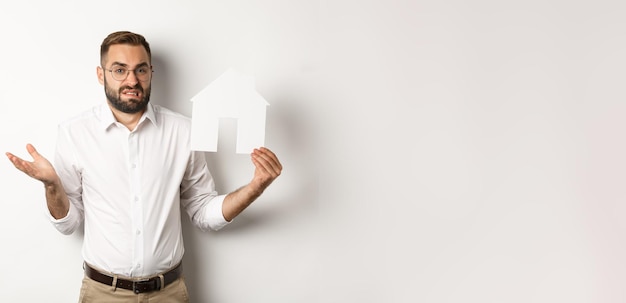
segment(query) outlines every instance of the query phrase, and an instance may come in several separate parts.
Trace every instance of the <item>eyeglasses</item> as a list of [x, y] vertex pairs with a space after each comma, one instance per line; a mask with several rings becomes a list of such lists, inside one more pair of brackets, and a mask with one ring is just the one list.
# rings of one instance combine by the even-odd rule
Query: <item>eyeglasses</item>
[[133, 70], [130, 70], [124, 67], [115, 67], [112, 69], [103, 69], [110, 72], [113, 79], [118, 81], [122, 81], [126, 79], [131, 71], [133, 72], [136, 78], [140, 81], [145, 81], [149, 80], [153, 71], [150, 67], [146, 66], [142, 66], [137, 68]]

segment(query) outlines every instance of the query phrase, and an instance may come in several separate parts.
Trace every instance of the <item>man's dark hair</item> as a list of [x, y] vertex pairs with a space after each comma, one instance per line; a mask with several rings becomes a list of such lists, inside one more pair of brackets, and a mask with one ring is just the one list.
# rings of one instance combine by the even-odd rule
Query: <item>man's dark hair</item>
[[120, 44], [125, 44], [138, 46], [139, 45], [143, 46], [147, 52], [149, 60], [151, 60], [151, 52], [149, 44], [143, 36], [139, 34], [134, 33], [127, 31], [119, 31], [109, 34], [103, 41], [100, 50], [100, 54], [101, 64], [105, 64], [103, 61], [107, 54], [111, 45]]

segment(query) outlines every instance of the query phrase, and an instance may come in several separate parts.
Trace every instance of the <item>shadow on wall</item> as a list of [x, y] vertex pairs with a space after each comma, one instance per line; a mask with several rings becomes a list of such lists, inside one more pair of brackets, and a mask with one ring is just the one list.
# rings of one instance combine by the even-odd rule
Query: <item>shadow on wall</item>
[[[201, 231], [192, 224], [186, 212], [181, 211], [185, 249], [183, 263], [186, 280], [192, 302], [214, 302], [212, 281], [207, 281], [209, 274], [204, 271], [211, 270], [216, 262], [204, 246], [219, 243], [215, 238], [249, 232], [250, 228], [271, 230], [277, 224], [297, 224], [303, 216], [310, 221], [312, 216], [316, 216], [318, 188], [317, 156], [313, 120], [306, 108], [315, 103], [303, 97], [303, 93], [283, 91], [272, 96], [267, 115], [266, 130], [266, 143], [278, 156], [284, 167], [282, 175], [261, 198], [265, 200], [262, 207], [254, 207], [254, 211], [246, 210], [232, 223], [217, 233]], [[236, 130], [228, 130], [224, 137], [222, 129], [236, 127], [236, 122], [232, 121], [224, 127], [220, 123], [220, 134], [219, 151], [215, 153], [207, 153], [207, 162], [216, 184], [216, 189], [221, 195], [233, 190], [249, 181], [253, 173], [253, 165], [248, 156], [235, 154], [234, 150]], [[162, 55], [153, 55], [152, 61], [155, 71], [152, 84], [152, 102], [191, 117], [190, 104], [182, 104], [182, 100], [176, 96], [176, 91], [172, 79], [173, 74], [168, 65], [172, 60]], [[245, 181], [241, 181], [237, 176], [245, 175]]]
[[151, 103], [160, 105], [189, 117], [191, 117], [190, 102], [185, 102], [181, 100], [180, 96], [176, 96], [176, 91], [173, 85], [174, 81], [172, 79], [173, 72], [168, 63], [173, 61], [161, 55], [152, 53], [152, 64], [154, 69], [151, 88]]
[[[218, 238], [231, 236], [236, 237], [261, 230], [269, 233], [282, 232], [274, 228], [289, 228], [298, 229], [298, 223], [312, 221], [317, 214], [318, 192], [317, 154], [311, 126], [306, 124], [312, 121], [299, 103], [304, 101], [284, 96], [277, 98], [271, 98], [273, 102], [268, 111], [266, 127], [266, 145], [278, 155], [284, 169], [282, 174], [260, 199], [263, 199], [262, 204], [253, 205], [237, 217], [235, 221], [218, 232], [210, 232], [204, 233], [191, 224], [187, 214], [183, 214], [183, 233], [185, 241], [185, 255], [184, 260], [185, 272], [191, 299], [196, 302], [212, 302], [216, 300], [212, 295], [214, 282], [206, 281], [209, 274], [201, 271], [211, 270], [219, 260], [206, 260], [213, 258], [207, 250], [202, 248], [205, 244], [212, 245], [220, 242]], [[214, 178], [220, 194], [227, 193], [219, 184], [234, 183], [228, 179], [233, 174], [239, 174], [243, 172], [232, 172], [233, 169], [240, 169], [239, 165], [243, 162], [246, 167], [253, 165], [248, 157], [234, 154], [234, 138], [224, 149], [218, 148], [218, 153], [207, 153], [207, 162]], [[301, 241], [314, 241], [311, 239], [301, 239]], [[251, 179], [253, 169], [249, 169]], [[236, 184], [235, 188], [245, 184]], [[294, 239], [285, 239], [286, 242]], [[231, 259], [226, 262], [235, 262]]]

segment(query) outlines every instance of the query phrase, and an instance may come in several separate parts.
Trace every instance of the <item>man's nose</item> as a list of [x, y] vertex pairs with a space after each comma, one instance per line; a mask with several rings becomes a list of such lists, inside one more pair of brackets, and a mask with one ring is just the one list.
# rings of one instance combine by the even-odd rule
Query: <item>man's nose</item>
[[137, 84], [139, 81], [136, 75], [136, 71], [134, 70], [129, 70], [127, 75], [126, 82], [130, 83]]

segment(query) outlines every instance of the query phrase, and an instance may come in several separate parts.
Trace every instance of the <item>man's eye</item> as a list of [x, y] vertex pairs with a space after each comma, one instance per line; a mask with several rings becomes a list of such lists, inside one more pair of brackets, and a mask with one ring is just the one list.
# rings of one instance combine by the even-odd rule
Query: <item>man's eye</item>
[[114, 69], [113, 72], [120, 75], [126, 74], [126, 70], [121, 68], [117, 68], [119, 69]]
[[140, 68], [139, 67], [136, 71], [137, 73], [142, 74], [146, 74], [148, 73], [148, 69], [144, 67]]

